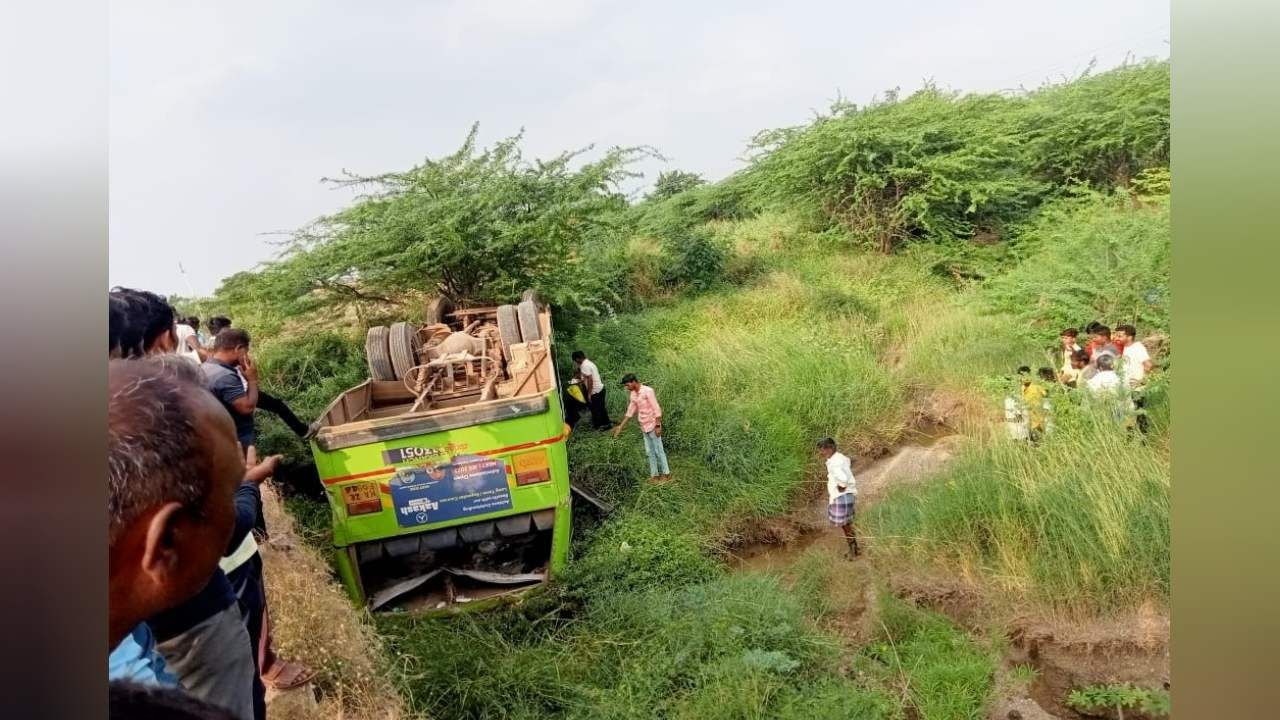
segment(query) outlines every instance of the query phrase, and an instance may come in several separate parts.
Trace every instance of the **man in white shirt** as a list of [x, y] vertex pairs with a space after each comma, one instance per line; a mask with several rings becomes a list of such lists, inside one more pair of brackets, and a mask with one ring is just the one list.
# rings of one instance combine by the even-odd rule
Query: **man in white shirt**
[[1109, 354], [1103, 354], [1096, 359], [1097, 373], [1087, 381], [1086, 386], [1091, 396], [1096, 400], [1109, 402], [1114, 410], [1114, 415], [1118, 421], [1123, 421], [1127, 426], [1132, 420], [1132, 414], [1135, 408], [1128, 388], [1114, 369], [1114, 357]]
[[609, 430], [613, 425], [607, 412], [605, 387], [596, 364], [589, 360], [583, 351], [575, 350], [571, 356], [577, 368], [577, 378], [587, 399], [587, 404], [591, 413], [593, 427], [598, 430]]
[[1122, 350], [1122, 359], [1121, 370], [1125, 379], [1130, 387], [1137, 387], [1144, 383], [1146, 374], [1151, 371], [1153, 364], [1149, 353], [1144, 344], [1136, 340], [1136, 329], [1131, 325], [1119, 325], [1116, 329], [1116, 343]]
[[1123, 385], [1119, 376], [1114, 369], [1114, 356], [1107, 354], [1100, 354], [1095, 361], [1097, 372], [1087, 381], [1086, 386], [1095, 396], [1116, 395]]
[[828, 518], [831, 523], [841, 528], [844, 537], [849, 545], [851, 558], [858, 556], [860, 552], [853, 523], [856, 497], [856, 482], [851, 469], [851, 462], [848, 457], [837, 451], [835, 441], [830, 437], [817, 441], [818, 455], [824, 460], [827, 471], [828, 509]]
[[175, 352], [179, 355], [189, 360], [198, 366], [203, 363], [208, 354], [206, 350], [201, 346], [196, 328], [198, 327], [198, 319], [188, 317], [182, 319], [175, 324], [175, 330], [177, 341]]
[[1146, 375], [1151, 371], [1154, 365], [1149, 352], [1143, 343], [1136, 340], [1136, 329], [1133, 325], [1123, 324], [1116, 327], [1116, 343], [1121, 349], [1121, 373], [1134, 393], [1133, 402], [1137, 411], [1137, 425], [1144, 434], [1149, 429], [1149, 422], [1146, 414], [1143, 390]]

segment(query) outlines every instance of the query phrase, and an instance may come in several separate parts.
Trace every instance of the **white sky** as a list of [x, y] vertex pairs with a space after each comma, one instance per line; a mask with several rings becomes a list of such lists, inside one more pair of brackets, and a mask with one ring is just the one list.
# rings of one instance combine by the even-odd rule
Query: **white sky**
[[[318, 182], [345, 169], [366, 173], [403, 169], [458, 148], [471, 122], [479, 121], [484, 145], [526, 128], [526, 157], [545, 157], [581, 146], [653, 145], [671, 160], [667, 166], [718, 179], [736, 170], [748, 139], [758, 130], [802, 123], [840, 94], [860, 105], [889, 87], [912, 91], [928, 78], [953, 89], [980, 91], [1011, 89], [1078, 74], [1096, 57], [1099, 69], [1115, 66], [1127, 56], [1168, 58], [1169, 0], [972, 1], [818, 2], [811, 0], [683, 2], [437, 0], [389, 2], [118, 0], [111, 4], [110, 234], [109, 282], [168, 294], [211, 293], [224, 277], [275, 256], [272, 232], [292, 230], [349, 202], [352, 194]], [[646, 187], [664, 165], [642, 164]]]

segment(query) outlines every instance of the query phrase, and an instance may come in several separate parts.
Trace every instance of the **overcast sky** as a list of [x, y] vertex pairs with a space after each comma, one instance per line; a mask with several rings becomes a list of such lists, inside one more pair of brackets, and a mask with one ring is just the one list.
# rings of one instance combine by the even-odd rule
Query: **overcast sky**
[[[275, 256], [274, 237], [347, 204], [353, 195], [318, 182], [345, 169], [368, 173], [399, 169], [455, 149], [476, 120], [485, 144], [525, 128], [527, 157], [544, 157], [587, 145], [653, 145], [670, 159], [667, 165], [717, 179], [737, 170], [748, 139], [759, 129], [799, 124], [840, 94], [859, 104], [891, 87], [912, 91], [928, 78], [950, 89], [988, 91], [1029, 87], [1081, 73], [1093, 58], [1102, 69], [1132, 57], [1169, 57], [1168, 0], [973, 1], [825, 2], [672, 2], [437, 0], [368, 3], [300, 1], [218, 2], [120, 0], [111, 4], [110, 282], [170, 294], [211, 293], [223, 277]], [[650, 184], [663, 164], [641, 165]]]

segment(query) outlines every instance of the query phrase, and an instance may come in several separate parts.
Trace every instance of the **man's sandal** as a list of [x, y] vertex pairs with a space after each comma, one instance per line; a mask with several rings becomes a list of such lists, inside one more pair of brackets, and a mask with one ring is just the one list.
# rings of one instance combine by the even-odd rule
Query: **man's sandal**
[[277, 691], [290, 690], [301, 686], [311, 681], [316, 676], [316, 672], [299, 663], [288, 661], [276, 661], [262, 675], [262, 679], [265, 685]]

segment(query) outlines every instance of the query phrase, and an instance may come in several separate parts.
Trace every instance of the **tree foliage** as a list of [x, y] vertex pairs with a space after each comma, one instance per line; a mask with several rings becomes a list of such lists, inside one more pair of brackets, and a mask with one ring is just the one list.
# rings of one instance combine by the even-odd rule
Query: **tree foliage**
[[996, 122], [1017, 101], [995, 96], [958, 96], [929, 87], [900, 102], [893, 94], [883, 102], [862, 109], [845, 108], [833, 116], [818, 117], [804, 132], [760, 135], [756, 144], [767, 152], [759, 161], [762, 190], [777, 202], [799, 201], [813, 204], [860, 239], [885, 252], [916, 238], [953, 239], [997, 228], [1001, 219], [1031, 207], [1042, 186], [1021, 172], [1019, 143]]
[[956, 94], [929, 85], [903, 100], [893, 91], [880, 101], [862, 108], [841, 101], [807, 125], [761, 132], [752, 143], [758, 154], [748, 173], [761, 198], [775, 205], [804, 205], [884, 253], [916, 240], [940, 242], [999, 237], [1005, 224], [1019, 221], [1041, 203], [1079, 182], [1101, 189], [1126, 186], [1140, 171], [1168, 164], [1169, 114], [1169, 67], [1167, 62], [1133, 65], [1025, 94]]
[[654, 188], [648, 196], [652, 199], [666, 199], [705, 184], [704, 180], [699, 174], [677, 170], [660, 172], [655, 182]]
[[584, 272], [590, 244], [615, 239], [619, 230], [619, 215], [627, 205], [618, 183], [633, 175], [626, 168], [645, 148], [613, 148], [595, 161], [580, 162], [583, 151], [565, 152], [547, 161], [525, 161], [520, 149], [521, 135], [507, 138], [486, 149], [477, 149], [475, 126], [460, 149], [445, 157], [427, 160], [409, 170], [369, 176], [348, 173], [331, 183], [368, 191], [348, 207], [298, 231], [284, 256], [259, 272], [230, 277], [219, 292], [233, 298], [252, 294], [285, 301], [296, 312], [349, 303], [392, 303], [406, 290], [442, 294], [459, 303], [485, 303], [510, 300], [529, 287], [538, 289], [549, 301], [573, 305], [591, 304], [608, 293], [608, 283], [596, 272]]

